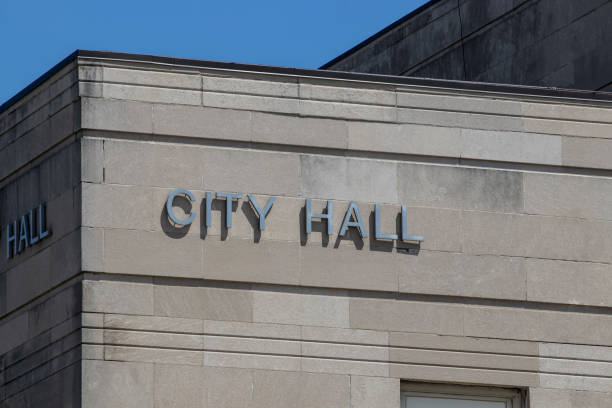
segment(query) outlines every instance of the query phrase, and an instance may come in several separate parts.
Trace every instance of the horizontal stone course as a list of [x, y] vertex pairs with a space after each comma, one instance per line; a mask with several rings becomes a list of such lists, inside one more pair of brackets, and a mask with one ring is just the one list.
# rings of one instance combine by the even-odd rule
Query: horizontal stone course
[[297, 98], [299, 94], [298, 88], [299, 86], [296, 81], [287, 80], [281, 81], [253, 80], [241, 78], [206, 76], [202, 76], [203, 92], [223, 92], [231, 94], [246, 94], [268, 96], [292, 98]]
[[102, 81], [111, 83], [139, 85], [185, 89], [201, 90], [201, 79], [200, 75], [184, 73], [136, 69], [128, 69], [108, 67], [82, 66], [80, 73], [82, 80], [98, 81]]
[[202, 97], [200, 91], [166, 88], [140, 86], [121, 84], [103, 83], [102, 91], [103, 97], [107, 99], [124, 100], [130, 100], [155, 103], [179, 104], [194, 105], [201, 105]]
[[167, 332], [201, 334], [203, 329], [203, 324], [202, 320], [194, 319], [188, 319], [173, 317], [147, 316], [124, 315], [116, 314], [103, 314], [103, 327], [110, 329], [119, 329], [134, 330]]
[[508, 356], [496, 354], [453, 352], [433, 350], [417, 350], [406, 348], [389, 348], [389, 360], [394, 363], [403, 363], [457, 367], [461, 368], [466, 367], [505, 370], [513, 370], [530, 372], [537, 371], [540, 367], [540, 363], [538, 357], [518, 356]]
[[488, 386], [515, 387], [522, 387], [531, 388], [540, 384], [540, 375], [536, 373], [530, 372], [476, 369], [461, 367], [433, 366], [423, 365], [398, 364], [390, 364], [389, 371], [390, 376], [396, 378], [409, 378], [414, 381], [435, 382], [444, 382], [470, 384], [487, 384]]

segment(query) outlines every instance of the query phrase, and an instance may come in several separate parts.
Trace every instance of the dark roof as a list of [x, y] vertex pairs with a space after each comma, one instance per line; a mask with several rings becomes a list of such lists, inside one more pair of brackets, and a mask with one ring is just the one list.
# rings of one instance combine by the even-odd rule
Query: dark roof
[[355, 46], [321, 66], [319, 69], [327, 69], [338, 62], [344, 59], [350, 55], [391, 31], [405, 22], [409, 20], [426, 9], [440, 2], [442, 0], [431, 0], [394, 22], [390, 25], [359, 43]]
[[104, 51], [77, 50], [71, 54], [0, 106], [0, 113], [4, 112], [19, 100], [74, 60], [79, 57], [126, 60], [144, 62], [151, 62], [208, 68], [236, 70], [265, 73], [336, 79], [385, 83], [397, 85], [410, 85], [505, 93], [520, 95], [543, 96], [608, 101], [612, 101], [612, 92], [552, 88], [518, 85], [512, 85], [412, 77], [347, 72], [283, 67], [273, 66], [179, 58]]

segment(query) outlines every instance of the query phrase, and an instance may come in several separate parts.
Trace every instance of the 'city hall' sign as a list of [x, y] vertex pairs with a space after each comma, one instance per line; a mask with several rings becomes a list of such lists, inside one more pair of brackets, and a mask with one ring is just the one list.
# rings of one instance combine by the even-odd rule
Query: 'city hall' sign
[[40, 203], [37, 208], [31, 210], [26, 214], [22, 215], [19, 219], [14, 220], [6, 225], [5, 233], [6, 249], [6, 258], [9, 259], [21, 253], [26, 249], [40, 242], [51, 235], [51, 230], [47, 227], [46, 214], [46, 203]]
[[[425, 238], [408, 234], [407, 210], [405, 205], [401, 205], [401, 235], [386, 233], [381, 232], [381, 217], [380, 204], [374, 204], [374, 238], [382, 240], [397, 240], [422, 242]], [[184, 189], [176, 189], [169, 194], [166, 203], [166, 211], [171, 222], [178, 227], [188, 226], [194, 221], [197, 214], [190, 211], [186, 219], [178, 218], [174, 210], [174, 201], [177, 196], [182, 196], [192, 202], [196, 200], [194, 195], [191, 191]], [[333, 202], [328, 199], [325, 213], [312, 213], [311, 199], [305, 199], [305, 229], [307, 234], [311, 234], [313, 218], [327, 223], [327, 235], [333, 235]], [[338, 235], [344, 237], [349, 228], [354, 227], [363, 239], [369, 235], [366, 230], [356, 202], [350, 202], [339, 231]], [[265, 230], [266, 220], [276, 199], [274, 196], [269, 197], [263, 208], [257, 201], [252, 194], [247, 194], [249, 202], [259, 220], [258, 227], [260, 231]], [[232, 227], [232, 207], [233, 201], [242, 199], [242, 194], [234, 193], [216, 192], [215, 199], [226, 201], [225, 225], [228, 229]], [[212, 224], [211, 210], [213, 198], [211, 192], [206, 192], [204, 200], [205, 212], [202, 216], [203, 225], [209, 228]]]

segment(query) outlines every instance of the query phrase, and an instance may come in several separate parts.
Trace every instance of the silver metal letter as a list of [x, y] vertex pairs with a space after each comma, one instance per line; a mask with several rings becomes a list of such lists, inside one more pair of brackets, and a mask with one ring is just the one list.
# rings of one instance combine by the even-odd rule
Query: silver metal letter
[[205, 224], [206, 228], [211, 227], [212, 223], [211, 213], [212, 199], [212, 195], [210, 192], [206, 192], [205, 195]]
[[276, 197], [272, 196], [268, 199], [267, 203], [264, 209], [262, 210], [256, 201], [252, 194], [247, 194], [249, 201], [254, 209], [259, 219], [259, 228], [262, 232], [265, 228], [265, 219], [275, 201]]
[[[6, 256], [8, 260], [17, 253], [17, 222], [16, 220], [12, 222], [13, 228], [13, 235], [10, 234], [11, 224], [7, 224], [6, 229]], [[13, 250], [11, 255], [11, 241], [13, 244]]]
[[224, 198], [226, 201], [226, 228], [232, 228], [232, 204], [234, 199], [238, 200], [242, 198], [242, 194], [234, 193], [220, 193], [216, 192], [216, 198]]
[[[28, 232], [28, 228], [27, 224], [26, 217], [27, 216], [23, 215], [20, 220], [20, 232], [18, 246], [18, 252], [20, 253], [25, 249], [29, 247]], [[25, 247], [21, 244], [25, 242]]]
[[36, 218], [35, 214], [36, 214], [35, 210], [31, 210], [29, 213], [29, 229], [30, 237], [29, 235], [30, 244], [33, 245], [39, 241], [39, 237], [36, 226]]
[[42, 202], [39, 206], [38, 211], [38, 216], [39, 236], [38, 234], [39, 240], [42, 240], [47, 237], [51, 235], [52, 231], [51, 230], [47, 228], [46, 221], [46, 203]]
[[[367, 233], [365, 229], [356, 203], [351, 201], [348, 208], [343, 221], [340, 232], [339, 231], [339, 236], [343, 237], [347, 231], [348, 227], [355, 227], [359, 229], [360, 234], [363, 238], [367, 237]], [[354, 215], [355, 221], [351, 221], [351, 217]]]
[[402, 205], [401, 210], [402, 232], [402, 241], [414, 241], [423, 242], [425, 237], [421, 236], [409, 236], [407, 232], [407, 210], [405, 205]]
[[[172, 191], [169, 195], [166, 203], [166, 207], [167, 213], [172, 222], [177, 225], [185, 226], [191, 224], [195, 218], [196, 214], [195, 212], [192, 212], [186, 220], [181, 220], [176, 217], [173, 210], [173, 204], [174, 200], [177, 195], [184, 195], [188, 197], [192, 202], [195, 201], [195, 197], [189, 190], [183, 189], [177, 189]], [[41, 223], [42, 226], [42, 220]]]
[[306, 208], [305, 212], [306, 220], [306, 233], [309, 234], [312, 232], [312, 218], [318, 218], [322, 220], [325, 219], [327, 223], [327, 235], [333, 235], [333, 227], [332, 223], [333, 217], [333, 204], [331, 200], [327, 200], [327, 209], [326, 213], [316, 214], [312, 214], [311, 205], [311, 200], [306, 198]]
[[375, 239], [397, 240], [398, 238], [397, 234], [383, 234], [380, 232], [381, 228], [380, 215], [380, 204], [376, 203], [375, 206]]

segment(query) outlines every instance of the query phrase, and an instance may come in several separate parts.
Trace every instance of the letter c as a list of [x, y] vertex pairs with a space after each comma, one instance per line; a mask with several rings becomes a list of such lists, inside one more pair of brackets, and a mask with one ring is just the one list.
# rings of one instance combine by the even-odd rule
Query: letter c
[[187, 220], [181, 220], [176, 217], [173, 210], [173, 204], [174, 200], [177, 195], [184, 195], [188, 197], [192, 202], [195, 201], [195, 196], [189, 190], [183, 189], [174, 189], [169, 195], [166, 204], [166, 208], [168, 215], [172, 222], [178, 225], [185, 226], [191, 224], [195, 218], [196, 214], [197, 213], [193, 212], [189, 216]]

